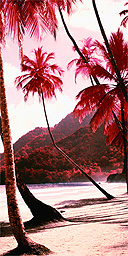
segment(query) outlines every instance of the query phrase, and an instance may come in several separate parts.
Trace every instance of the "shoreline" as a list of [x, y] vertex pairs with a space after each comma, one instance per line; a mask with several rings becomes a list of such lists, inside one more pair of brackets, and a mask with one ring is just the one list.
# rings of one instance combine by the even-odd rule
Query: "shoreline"
[[[128, 256], [128, 245], [127, 241], [128, 233], [128, 194], [126, 194], [126, 187], [123, 183], [117, 184], [108, 184], [104, 183], [103, 186], [110, 193], [116, 197], [112, 200], [108, 200], [98, 191], [92, 186], [88, 185], [84, 186], [76, 183], [75, 186], [48, 186], [44, 188], [44, 186], [31, 186], [31, 190], [34, 195], [42, 201], [54, 207], [62, 213], [63, 217], [72, 221], [73, 222], [66, 221], [41, 225], [37, 227], [29, 229], [26, 229], [29, 237], [34, 241], [45, 246], [55, 253], [50, 255], [63, 256]], [[1, 216], [0, 220], [2, 224], [2, 237], [0, 237], [0, 256], [17, 247], [16, 239], [11, 235], [8, 220], [6, 198], [4, 187], [1, 187], [1, 213], [0, 211]], [[24, 222], [32, 217], [30, 212], [26, 206], [19, 193], [17, 194], [22, 218]]]

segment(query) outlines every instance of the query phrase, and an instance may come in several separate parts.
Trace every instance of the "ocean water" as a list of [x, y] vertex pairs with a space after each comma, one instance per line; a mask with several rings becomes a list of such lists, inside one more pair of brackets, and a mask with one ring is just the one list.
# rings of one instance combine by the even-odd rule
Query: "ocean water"
[[[64, 217], [72, 221], [73, 222], [52, 223], [29, 231], [29, 235], [33, 240], [43, 244], [55, 252], [57, 256], [91, 256], [95, 255], [116, 256], [128, 255], [128, 244], [127, 240], [128, 234], [128, 194], [126, 194], [126, 183], [114, 183], [100, 182], [100, 186], [106, 190], [110, 194], [114, 196], [115, 198], [111, 200], [107, 200], [105, 196], [93, 185], [88, 182], [76, 182], [74, 183], [44, 184], [38, 184], [28, 185], [29, 188], [34, 195], [41, 201], [54, 207], [61, 212]], [[6, 198], [5, 186], [0, 186], [0, 222], [8, 222], [8, 218]], [[17, 189], [17, 198], [23, 221], [26, 221], [32, 218], [32, 216], [28, 208], [25, 204], [20, 194]], [[6, 236], [0, 238], [1, 250], [2, 253], [15, 247], [14, 238]]]
[[[112, 183], [100, 182], [100, 186], [106, 190], [107, 192], [115, 197], [114, 199], [109, 201], [94, 185], [89, 182], [76, 182], [72, 183], [37, 184], [27, 185], [32, 193], [40, 200], [45, 203], [50, 205], [63, 212], [64, 217], [76, 217], [80, 219], [84, 214], [86, 211], [86, 215], [85, 217], [87, 221], [87, 212], [90, 217], [95, 211], [96, 216], [102, 216], [105, 209], [111, 212], [112, 207], [113, 216], [116, 210], [116, 205], [114, 211], [114, 206], [116, 203], [119, 208], [118, 211], [121, 211], [120, 216], [126, 210], [120, 209], [121, 206], [125, 208], [125, 204], [127, 204], [126, 185], [125, 183]], [[5, 186], [1, 184], [0, 189], [0, 209], [1, 207], [0, 216], [0, 221], [8, 222], [7, 206], [6, 197]], [[17, 189], [17, 198], [23, 221], [29, 220], [32, 216], [30, 211], [24, 202], [20, 194]], [[77, 209], [79, 212], [79, 216], [77, 216]], [[127, 214], [127, 208], [126, 212]], [[100, 211], [99, 209], [100, 206]], [[81, 211], [81, 216], [80, 214]], [[83, 211], [83, 215], [82, 214]]]

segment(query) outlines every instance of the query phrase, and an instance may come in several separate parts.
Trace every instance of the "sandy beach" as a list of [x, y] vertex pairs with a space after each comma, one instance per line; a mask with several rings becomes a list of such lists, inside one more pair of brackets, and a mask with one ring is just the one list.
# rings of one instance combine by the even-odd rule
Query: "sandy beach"
[[[59, 202], [55, 205], [58, 210], [63, 212], [63, 216], [72, 220], [75, 222], [63, 221], [65, 222], [52, 223], [32, 229], [27, 231], [30, 238], [39, 243], [44, 245], [50, 249], [58, 256], [91, 256], [95, 255], [104, 256], [115, 256], [128, 255], [128, 213], [127, 208], [128, 204], [127, 202], [128, 197], [126, 193], [121, 193], [125, 191], [125, 185], [121, 185], [122, 187], [118, 185], [120, 189], [120, 195], [117, 198], [116, 194], [119, 193], [117, 190], [117, 184], [114, 190], [111, 185], [111, 192], [115, 193], [115, 198], [109, 201], [97, 194], [95, 194], [95, 198], [93, 198], [94, 192], [93, 187], [90, 187], [90, 195], [89, 193], [85, 196], [89, 198], [81, 198], [74, 199], [75, 195], [74, 194], [75, 188], [70, 188], [70, 201], [68, 196], [69, 194], [69, 187], [66, 193], [66, 187], [61, 189], [64, 189], [65, 197], [64, 199], [68, 199]], [[6, 232], [8, 227], [4, 228], [0, 238], [0, 255], [16, 247], [17, 244], [13, 236]], [[83, 193], [87, 190], [87, 187], [81, 187], [77, 188], [80, 197], [80, 190], [81, 192], [81, 197], [84, 197]], [[39, 191], [37, 189], [34, 193], [39, 195]], [[47, 200], [52, 202], [52, 198], [48, 199], [48, 193], [47, 195]], [[5, 221], [3, 225], [7, 226], [7, 221]], [[50, 197], [50, 192], [52, 191], [48, 191]], [[21, 213], [23, 209], [21, 206]], [[59, 192], [56, 190], [57, 194]], [[108, 189], [110, 188], [109, 184]]]
[[[79, 256], [77, 255], [84, 256], [100, 255], [113, 256], [128, 255], [128, 244], [127, 240], [128, 234], [128, 225], [112, 224], [90, 223], [88, 224], [79, 224], [75, 225], [71, 224], [64, 226], [57, 227], [53, 227], [40, 231], [34, 233], [30, 233], [29, 236], [31, 238], [35, 241], [44, 245], [52, 250], [58, 256]], [[16, 247], [16, 240], [11, 236], [9, 237], [0, 237], [0, 247], [1, 255], [6, 252]]]

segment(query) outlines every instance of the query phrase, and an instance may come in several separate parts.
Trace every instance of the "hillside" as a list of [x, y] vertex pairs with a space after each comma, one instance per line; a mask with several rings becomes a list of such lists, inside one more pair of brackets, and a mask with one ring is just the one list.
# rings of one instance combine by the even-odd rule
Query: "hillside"
[[[46, 146], [50, 145], [51, 141], [50, 137], [48, 133], [47, 128], [38, 127], [33, 130], [29, 132], [23, 136], [14, 144], [15, 156], [18, 157], [29, 153], [35, 149]], [[55, 124], [54, 128], [51, 128], [53, 135], [56, 141], [58, 141], [67, 136], [71, 134], [81, 127], [83, 127], [86, 125], [88, 125], [91, 117], [90, 116], [84, 119], [84, 121], [80, 124], [78, 119], [74, 117], [72, 113], [70, 113], [56, 125]]]
[[[97, 179], [99, 177], [100, 179], [106, 177], [110, 173], [117, 169], [120, 171], [122, 170], [122, 163], [123, 159], [117, 149], [113, 147], [106, 146], [104, 133], [103, 126], [99, 128], [95, 134], [91, 132], [88, 123], [90, 119], [85, 119], [85, 121], [80, 125], [77, 119], [74, 118], [72, 114], [70, 114], [51, 130], [52, 131], [59, 147], [63, 149], [74, 161], [84, 168], [84, 170]], [[46, 128], [35, 128], [34, 130], [21, 137], [14, 145], [15, 151], [15, 159], [16, 165], [18, 169], [23, 175], [24, 179], [26, 183], [60, 182], [69, 181], [75, 181], [86, 180], [84, 175], [83, 175], [61, 156], [56, 149], [52, 147], [51, 141], [47, 132]], [[2, 181], [4, 178], [4, 171], [2, 174]], [[1, 166], [3, 166], [3, 162], [1, 160]], [[3, 170], [4, 166], [0, 169]]]

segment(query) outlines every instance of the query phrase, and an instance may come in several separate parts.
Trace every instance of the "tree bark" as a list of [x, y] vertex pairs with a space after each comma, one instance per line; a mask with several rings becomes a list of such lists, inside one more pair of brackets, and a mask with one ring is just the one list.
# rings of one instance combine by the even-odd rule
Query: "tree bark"
[[15, 176], [14, 172], [15, 172], [13, 152], [11, 138], [11, 134], [7, 106], [5, 88], [4, 83], [3, 66], [1, 54], [1, 48], [0, 50], [0, 85], [1, 107], [1, 111], [2, 131], [4, 148], [4, 152], [5, 172], [5, 178], [6, 192], [7, 198], [8, 212], [10, 224], [13, 233], [15, 238], [16, 238], [18, 245], [20, 245], [24, 246], [28, 245], [29, 239], [24, 229], [17, 202], [16, 195], [16, 189]]

